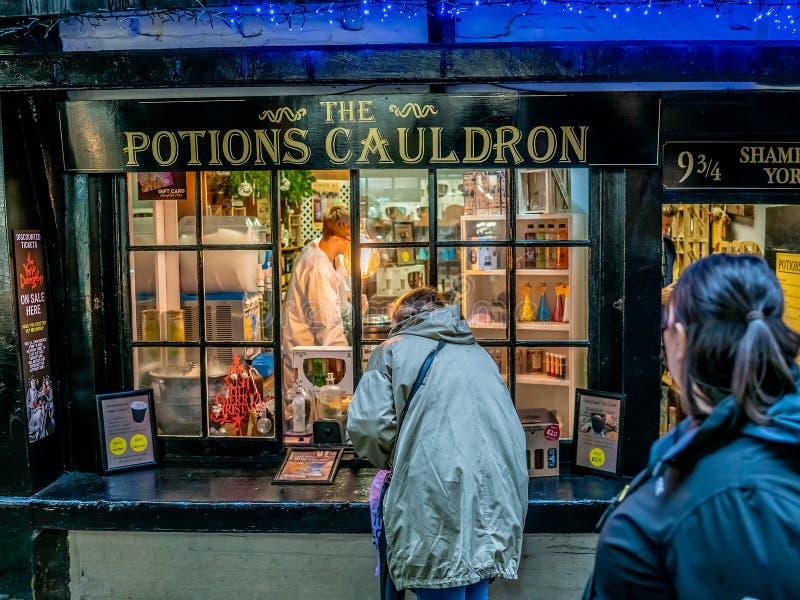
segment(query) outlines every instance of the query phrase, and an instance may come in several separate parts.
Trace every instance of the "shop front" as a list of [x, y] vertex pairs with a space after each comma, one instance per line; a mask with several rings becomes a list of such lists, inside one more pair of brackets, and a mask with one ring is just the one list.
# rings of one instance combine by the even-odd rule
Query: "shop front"
[[[557, 94], [363, 94], [156, 98], [6, 100], [2, 106], [8, 281], [19, 362], [3, 372], [17, 382], [16, 415], [8, 441], [17, 471], [6, 470], [2, 517], [12, 530], [34, 533], [33, 550], [53, 597], [99, 589], [105, 568], [118, 575], [121, 561], [104, 562], [103, 546], [111, 540], [144, 566], [150, 553], [165, 561], [165, 578], [186, 566], [171, 555], [206, 539], [186, 556], [213, 570], [212, 556], [255, 554], [292, 573], [300, 556], [342, 549], [352, 561], [323, 568], [313, 583], [333, 597], [366, 597], [372, 588], [367, 496], [374, 469], [352, 453], [344, 429], [348, 402], [375, 347], [390, 335], [392, 301], [413, 287], [431, 284], [459, 309], [504, 379], [527, 433], [531, 481], [525, 552], [532, 566], [521, 582], [496, 588], [510, 597], [531, 593], [542, 576], [555, 576], [554, 595], [575, 595], [591, 562], [594, 524], [612, 496], [645, 464], [650, 443], [682, 418], [674, 384], [660, 361], [660, 307], [683, 270], [700, 257], [717, 252], [761, 254], [773, 266], [786, 291], [787, 319], [798, 324], [798, 150], [792, 93], [667, 94], [610, 92]], [[305, 306], [301, 318], [337, 323], [333, 343], [293, 345], [293, 321], [287, 318], [293, 277], [334, 207], [346, 208], [348, 233], [337, 267], [341, 285], [332, 304]], [[110, 396], [142, 428], [152, 423], [146, 442], [111, 430], [103, 402]], [[287, 472], [283, 461], [308, 449], [336, 456], [319, 473]], [[557, 556], [566, 540], [578, 549], [563, 562], [546, 567], [536, 556]], [[218, 558], [252, 586], [262, 585], [255, 570]], [[298, 574], [265, 589], [281, 595], [303, 578]], [[578, 554], [584, 557], [574, 582], [563, 577]], [[120, 396], [131, 390], [152, 390], [152, 400]], [[115, 583], [114, 593], [128, 593], [138, 582]], [[149, 445], [153, 451], [136, 471], [138, 456]], [[72, 584], [57, 582], [71, 568]]]
[[[599, 183], [624, 168], [641, 170], [656, 166], [659, 102], [653, 95], [600, 94], [544, 97], [449, 95], [251, 98], [238, 100], [66, 102], [61, 110], [66, 178], [115, 181], [115, 195], [98, 191], [97, 202], [119, 229], [108, 285], [120, 293], [119, 354], [105, 366], [125, 388], [153, 388], [159, 436], [166, 456], [250, 456], [277, 453], [287, 444], [312, 442], [314, 419], [323, 416], [314, 402], [300, 425], [292, 420], [289, 379], [298, 379], [316, 396], [330, 371], [348, 401], [374, 346], [388, 337], [391, 303], [405, 291], [423, 284], [437, 287], [461, 312], [496, 362], [522, 414], [533, 409], [550, 410], [564, 441], [573, 438], [575, 389], [598, 386], [589, 356], [605, 343], [595, 332], [613, 326], [598, 305], [605, 304], [603, 259], [615, 248], [598, 222], [614, 199]], [[318, 339], [336, 339], [338, 346], [292, 347], [293, 326], [283, 314], [294, 266], [306, 245], [320, 236], [324, 213], [337, 204], [350, 209], [350, 250], [341, 259], [346, 291], [340, 307], [342, 336], [323, 335]], [[331, 306], [305, 307], [304, 319], [325, 321], [311, 312], [329, 313]]]
[[[531, 479], [525, 553], [541, 557], [569, 538], [591, 556], [592, 528], [608, 502], [646, 461], [649, 444], [681, 418], [672, 379], [660, 369], [659, 302], [690, 262], [713, 252], [762, 254], [775, 269], [787, 293], [788, 318], [797, 321], [797, 150], [791, 93], [659, 94], [652, 93], [256, 95], [156, 99], [131, 92], [126, 99], [39, 100], [39, 132], [52, 130], [32, 144], [24, 105], [16, 100], [3, 104], [4, 166], [10, 295], [18, 299], [10, 314], [19, 337], [18, 420], [11, 439], [23, 459], [0, 512], [13, 529], [36, 531], [35, 550], [60, 556], [48, 572], [101, 565], [104, 534], [132, 552], [138, 544], [163, 555], [203, 534], [252, 534], [231, 545], [235, 552], [262, 552], [288, 569], [295, 557], [343, 544], [356, 559], [320, 575], [340, 595], [358, 597], [372, 582], [356, 575], [370, 559], [367, 495], [373, 469], [352, 453], [344, 433], [347, 405], [374, 348], [389, 336], [391, 302], [416, 285], [434, 285], [461, 312], [507, 383], [527, 436]], [[305, 247], [319, 238], [330, 210], [339, 205], [349, 214], [346, 250], [337, 260], [341, 281], [334, 306], [310, 306], [301, 313], [310, 320], [335, 313], [337, 343], [294, 346], [286, 299]], [[103, 473], [145, 446], [109, 431], [97, 396], [152, 389], [152, 463], [139, 470]], [[273, 483], [287, 455], [310, 447], [336, 455], [325, 485]], [[580, 462], [580, 435], [599, 438], [591, 465]], [[527, 592], [544, 567], [536, 566], [522, 583], [499, 589], [510, 595]], [[587, 395], [622, 402], [605, 409], [588, 408]], [[134, 422], [150, 405], [122, 403]], [[331, 373], [336, 402], [320, 402]], [[197, 558], [201, 563], [229, 542], [215, 536], [220, 545]], [[581, 581], [558, 589], [569, 596], [582, 586]], [[298, 403], [294, 380], [305, 390]], [[275, 548], [292, 548], [276, 559]]]
[[[664, 259], [662, 275], [663, 299], [667, 301], [670, 290], [691, 263], [713, 253], [750, 254], [763, 257], [775, 272], [783, 288], [785, 299], [785, 320], [796, 330], [800, 324], [800, 309], [797, 283], [798, 229], [800, 218], [797, 193], [800, 177], [797, 137], [798, 123], [791, 109], [795, 100], [793, 94], [772, 94], [762, 95], [730, 94], [709, 99], [698, 95], [676, 96], [664, 102], [662, 241]], [[662, 374], [662, 398], [660, 433], [670, 430], [682, 417], [676, 384], [668, 371]]]
[[[70, 536], [70, 545], [91, 554], [93, 531], [260, 533], [282, 545], [294, 535], [298, 553], [307, 534], [368, 533], [367, 491], [374, 470], [350, 451], [344, 431], [347, 404], [374, 348], [389, 335], [392, 301], [420, 284], [434, 286], [459, 309], [506, 382], [528, 436], [531, 499], [526, 533], [588, 535], [607, 502], [644, 463], [659, 426], [659, 338], [660, 95], [650, 93], [498, 94], [358, 94], [309, 95], [81, 100], [42, 103], [54, 109], [46, 118], [60, 135], [43, 140], [38, 160], [51, 166], [52, 180], [14, 162], [7, 149], [24, 137], [13, 103], [4, 105], [5, 141], [11, 229], [41, 235], [51, 299], [47, 306], [49, 359], [56, 387], [53, 429], [46, 420], [29, 442], [32, 469], [47, 487], [20, 504], [39, 535]], [[342, 284], [335, 306], [307, 306], [303, 313], [310, 321], [334, 310], [342, 333], [333, 344], [292, 346], [292, 324], [286, 317], [288, 291], [305, 247], [321, 236], [325, 215], [336, 205], [349, 209], [349, 244], [338, 264]], [[109, 430], [97, 396], [151, 388], [156, 467], [102, 474], [137, 451], [136, 444]], [[309, 448], [342, 453], [329, 485], [275, 485], [272, 481], [287, 453]], [[580, 433], [602, 435], [605, 452], [584, 469], [572, 468]], [[625, 398], [606, 414], [577, 403], [586, 390]], [[64, 186], [36, 199], [37, 213], [26, 213], [24, 188], [39, 189], [45, 179]], [[38, 390], [29, 407], [39, 411], [41, 378], [28, 373], [20, 383]], [[334, 411], [320, 399], [331, 382], [339, 397]], [[143, 417], [147, 402], [129, 407], [132, 420]], [[297, 403], [293, 380], [301, 383], [308, 400]], [[526, 552], [540, 553], [542, 537], [532, 537]], [[351, 551], [369, 555], [368, 538], [359, 536], [365, 547]], [[35, 163], [37, 149], [28, 147], [26, 156]], [[38, 457], [49, 443], [54, 454]]]

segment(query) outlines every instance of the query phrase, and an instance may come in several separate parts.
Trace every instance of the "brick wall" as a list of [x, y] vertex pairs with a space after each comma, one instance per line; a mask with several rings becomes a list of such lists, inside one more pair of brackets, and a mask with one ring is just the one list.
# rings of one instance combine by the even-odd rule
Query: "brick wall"
[[[289, 599], [294, 600], [371, 600], [377, 597], [377, 583], [373, 575], [375, 557], [368, 535], [211, 534], [192, 533], [70, 532], [71, 598], [90, 600], [222, 599], [243, 600]], [[498, 582], [491, 588], [492, 600], [541, 600], [579, 598], [592, 567], [596, 535], [530, 535], [525, 537], [520, 581]]]

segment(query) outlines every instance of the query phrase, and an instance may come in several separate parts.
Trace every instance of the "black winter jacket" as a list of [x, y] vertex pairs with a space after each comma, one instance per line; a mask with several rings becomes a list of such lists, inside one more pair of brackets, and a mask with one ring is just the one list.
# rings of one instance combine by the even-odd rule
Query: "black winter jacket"
[[652, 447], [649, 468], [634, 480], [626, 497], [614, 502], [604, 518], [597, 551], [594, 575], [586, 589], [585, 598], [656, 599], [666, 598], [703, 599], [781, 599], [800, 598], [800, 395], [794, 394], [781, 398], [769, 411], [770, 423], [761, 427], [745, 419], [732, 397], [725, 398], [699, 426], [688, 419]]

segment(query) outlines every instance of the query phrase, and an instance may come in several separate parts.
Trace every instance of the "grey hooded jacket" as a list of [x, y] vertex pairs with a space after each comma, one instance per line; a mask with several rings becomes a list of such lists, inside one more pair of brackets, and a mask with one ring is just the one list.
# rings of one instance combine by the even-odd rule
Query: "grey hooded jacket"
[[[471, 331], [454, 306], [412, 316], [392, 330], [389, 339], [374, 351], [348, 411], [348, 430], [356, 451], [381, 469], [393, 463], [393, 478], [385, 499], [384, 510], [388, 562], [393, 581], [399, 589], [442, 588], [469, 585], [490, 577], [516, 579], [528, 500], [528, 482], [524, 434], [507, 389], [492, 358], [475, 341]], [[426, 379], [413, 400], [397, 440], [397, 421], [424, 359], [440, 340], [448, 342], [437, 355]]]

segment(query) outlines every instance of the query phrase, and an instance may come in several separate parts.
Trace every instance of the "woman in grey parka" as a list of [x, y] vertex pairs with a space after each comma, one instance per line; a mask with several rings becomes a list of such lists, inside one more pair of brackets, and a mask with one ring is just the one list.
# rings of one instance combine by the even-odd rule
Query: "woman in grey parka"
[[[396, 301], [393, 312], [393, 326], [388, 340], [374, 351], [348, 410], [348, 430], [356, 451], [379, 468], [393, 468], [392, 479], [384, 500], [383, 514], [389, 572], [397, 589], [415, 589], [419, 598], [488, 598], [488, 580], [498, 577], [516, 580], [528, 499], [528, 483], [524, 433], [506, 387], [493, 360], [477, 342], [456, 306], [447, 307], [441, 295], [433, 288], [417, 288]], [[405, 417], [398, 441], [398, 422], [409, 393], [427, 355], [442, 341], [447, 342], [436, 356]]]

